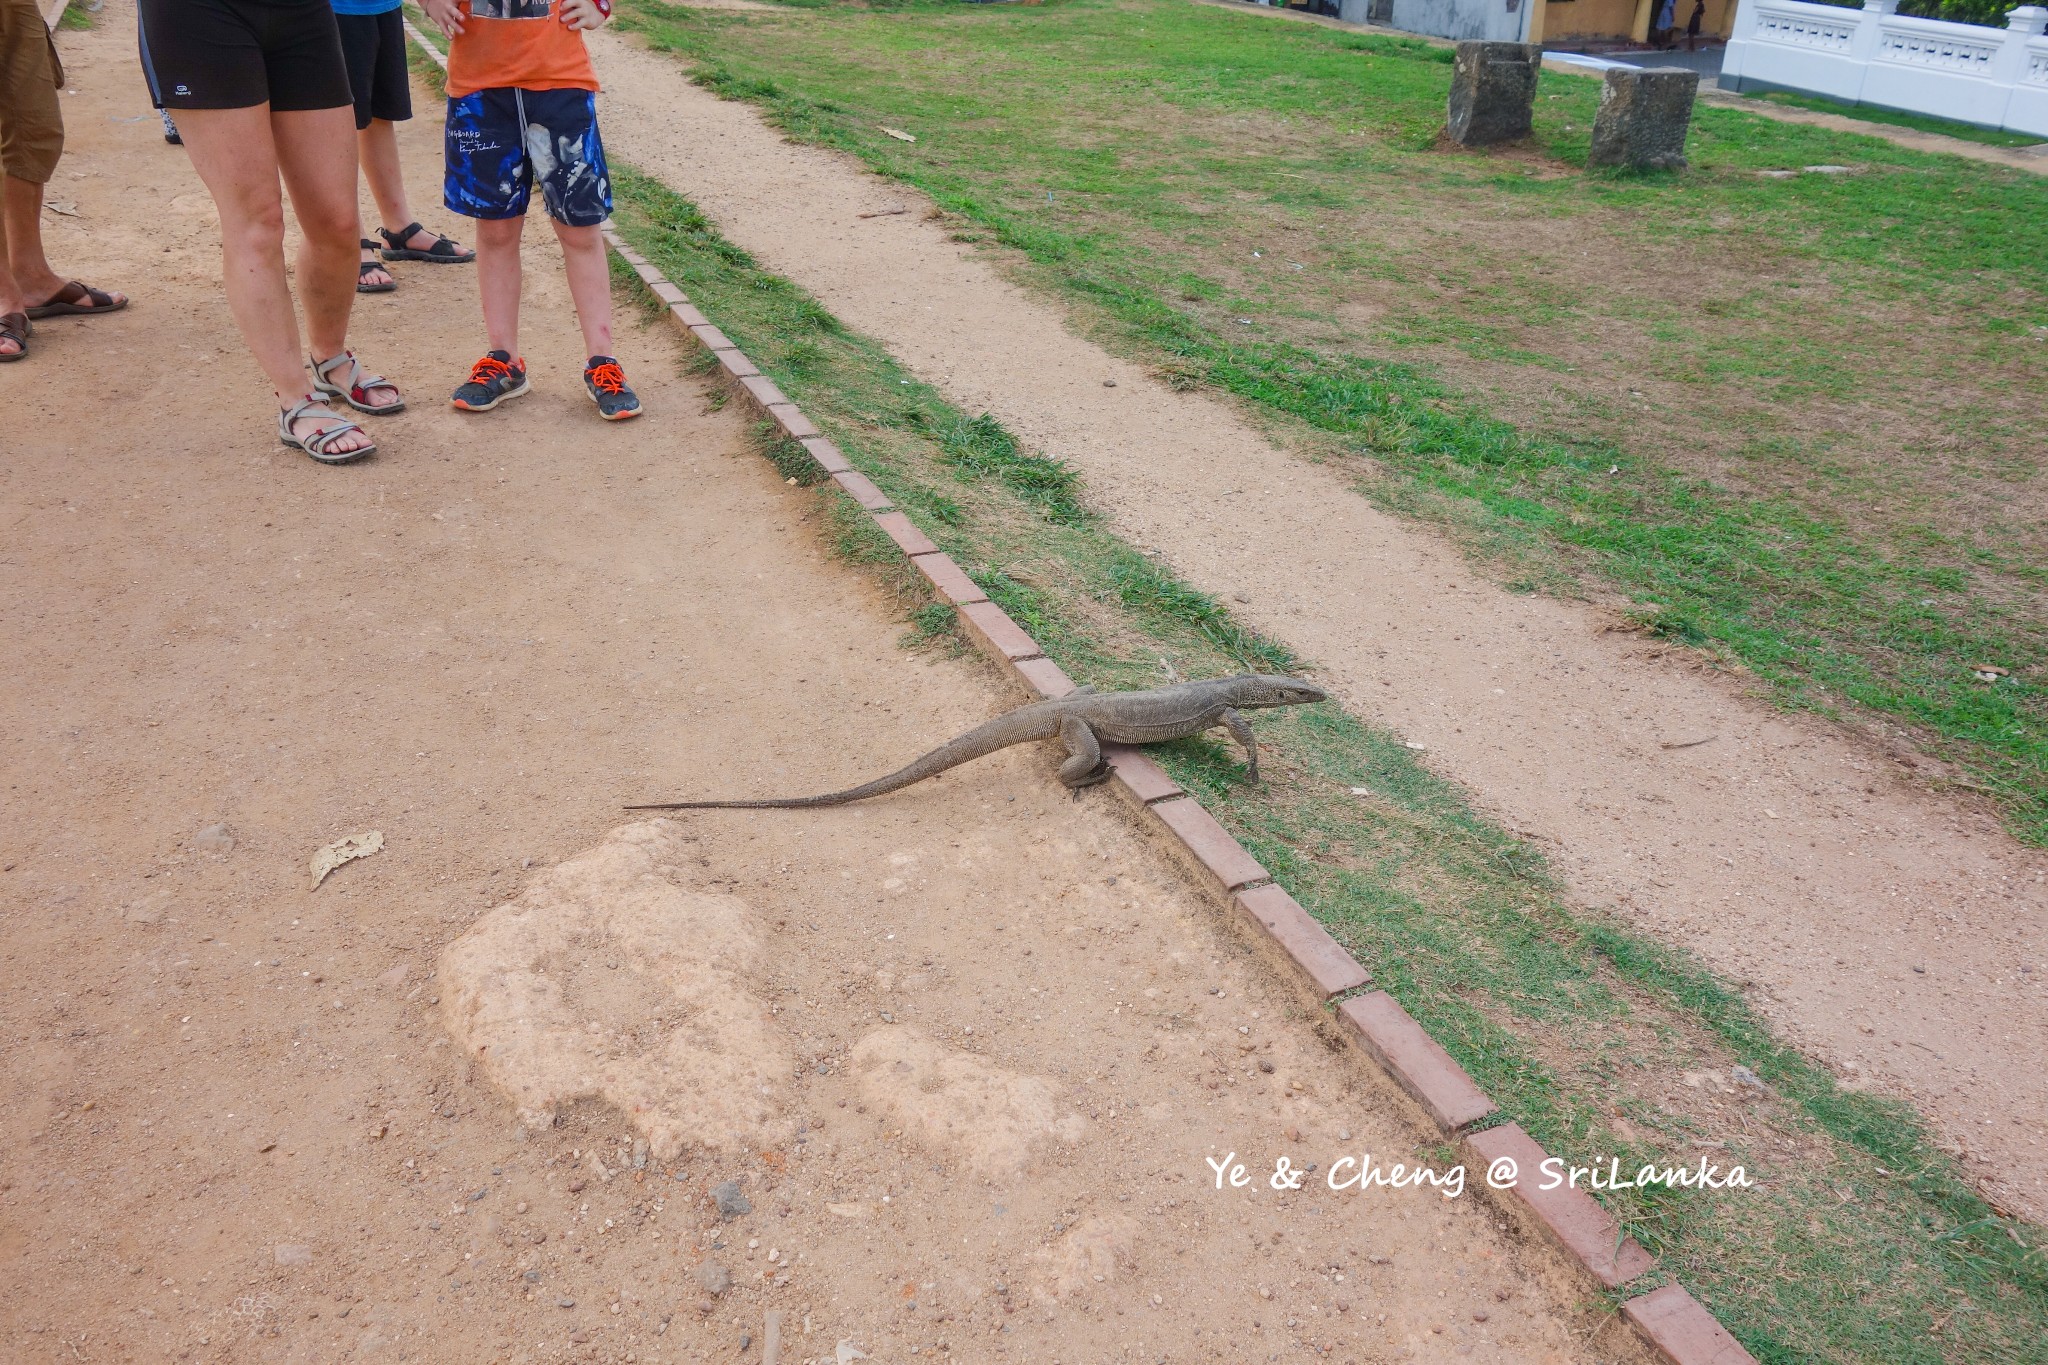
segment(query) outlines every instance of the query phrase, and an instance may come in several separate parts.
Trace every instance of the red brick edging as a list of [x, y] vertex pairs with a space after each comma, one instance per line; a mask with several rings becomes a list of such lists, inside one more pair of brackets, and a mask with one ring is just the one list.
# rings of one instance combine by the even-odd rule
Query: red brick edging
[[[1467, 1134], [1468, 1127], [1498, 1113], [1495, 1105], [1447, 1052], [1386, 993], [1373, 992], [1341, 1001], [1336, 1010], [1362, 1048], [1447, 1136], [1458, 1137], [1482, 1170], [1505, 1157], [1514, 1160], [1525, 1177], [1511, 1188], [1493, 1192], [1505, 1206], [1540, 1230], [1604, 1288], [1619, 1288], [1656, 1268], [1657, 1262], [1588, 1193], [1573, 1187], [1543, 1192], [1532, 1178], [1547, 1154], [1515, 1123]], [[1031, 695], [1048, 699], [1069, 694], [1076, 686], [1061, 668], [870, 480], [675, 286], [606, 224], [605, 241], [668, 309], [675, 324], [713, 355], [727, 376], [784, 435], [798, 441], [823, 472], [862, 507], [928, 582], [938, 600], [951, 605], [969, 637]], [[1370, 984], [1372, 978], [1198, 802], [1141, 752], [1110, 744], [1111, 784], [1228, 903], [1239, 921], [1298, 975], [1298, 983], [1321, 1004]], [[1670, 1365], [1757, 1365], [1752, 1356], [1681, 1286], [1669, 1284], [1623, 1301], [1624, 1317]], [[444, 70], [446, 58], [407, 19], [405, 31]]]

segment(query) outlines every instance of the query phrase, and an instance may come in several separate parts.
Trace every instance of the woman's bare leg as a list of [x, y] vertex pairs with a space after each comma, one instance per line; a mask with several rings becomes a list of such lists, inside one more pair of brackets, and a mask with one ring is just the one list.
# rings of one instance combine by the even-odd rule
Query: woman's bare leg
[[[361, 230], [356, 191], [357, 172], [352, 108], [345, 106], [327, 110], [272, 112], [272, 125], [279, 165], [302, 235], [298, 266], [298, 282], [312, 353], [321, 360], [338, 355], [346, 348], [349, 319], [356, 296]], [[379, 406], [399, 400], [397, 387], [384, 384], [365, 393], [366, 401]]]
[[283, 406], [310, 392], [284, 265], [282, 196], [267, 104], [248, 108], [179, 110], [178, 117], [188, 156], [215, 202], [221, 220], [224, 290], [238, 327]]
[[[215, 202], [221, 221], [224, 291], [242, 336], [271, 384], [280, 408], [289, 407], [311, 391], [285, 267], [283, 245], [283, 205], [272, 112], [267, 104], [245, 108], [179, 110], [178, 119], [187, 154]], [[332, 452], [345, 453], [371, 443], [366, 436], [351, 434], [337, 439]], [[317, 431], [334, 423], [307, 419], [306, 426]], [[353, 249], [344, 257], [352, 273]]]
[[279, 170], [290, 196], [302, 239], [298, 262], [298, 282], [310, 346], [320, 358], [335, 355], [345, 348], [349, 317], [353, 306], [361, 229], [356, 196], [357, 165], [352, 112], [348, 107], [309, 111], [272, 111], [271, 125]]

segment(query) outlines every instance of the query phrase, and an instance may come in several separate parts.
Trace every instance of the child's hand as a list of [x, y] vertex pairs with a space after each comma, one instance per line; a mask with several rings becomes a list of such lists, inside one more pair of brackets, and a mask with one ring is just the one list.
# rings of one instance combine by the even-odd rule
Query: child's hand
[[464, 14], [459, 0], [420, 0], [422, 11], [440, 30], [444, 36], [452, 38], [464, 32], [463, 18]]
[[565, 26], [575, 30], [588, 31], [603, 27], [611, 19], [610, 4], [601, 4], [598, 0], [557, 0], [557, 9], [560, 20]]

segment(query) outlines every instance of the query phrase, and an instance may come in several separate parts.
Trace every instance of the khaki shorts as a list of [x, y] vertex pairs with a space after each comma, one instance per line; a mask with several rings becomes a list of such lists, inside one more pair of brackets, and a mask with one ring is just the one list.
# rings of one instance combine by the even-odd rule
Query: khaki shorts
[[64, 133], [58, 94], [64, 77], [54, 41], [35, 0], [0, 0], [0, 170], [12, 177], [40, 185], [50, 181], [63, 149]]

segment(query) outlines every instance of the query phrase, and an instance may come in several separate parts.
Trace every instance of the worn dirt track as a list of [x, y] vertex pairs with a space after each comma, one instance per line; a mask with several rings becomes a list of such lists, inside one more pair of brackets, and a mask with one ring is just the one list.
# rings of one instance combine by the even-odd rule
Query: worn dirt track
[[[122, 316], [40, 328], [33, 360], [0, 371], [0, 743], [0, 1039], [0, 1358], [9, 1361], [729, 1361], [775, 1307], [789, 1313], [785, 1361], [829, 1359], [843, 1337], [882, 1360], [1219, 1359], [1641, 1361], [1640, 1347], [1547, 1250], [1502, 1229], [1477, 1197], [1213, 1189], [1205, 1157], [1235, 1150], [1255, 1173], [1365, 1151], [1407, 1160], [1435, 1134], [1288, 993], [1104, 792], [1074, 801], [1050, 779], [1053, 755], [1015, 750], [878, 804], [831, 812], [722, 814], [622, 827], [619, 802], [693, 792], [823, 789], [877, 771], [1013, 702], [975, 659], [906, 655], [895, 605], [824, 552], [815, 503], [746, 449], [743, 418], [709, 411], [666, 331], [622, 327], [620, 348], [649, 416], [606, 428], [577, 388], [575, 333], [551, 248], [529, 260], [526, 342], [538, 392], [484, 419], [451, 413], [443, 398], [481, 342], [470, 273], [399, 266], [400, 291], [359, 308], [356, 347], [408, 388], [414, 410], [374, 426], [385, 450], [368, 464], [327, 470], [281, 448], [218, 293], [214, 216], [181, 153], [162, 145], [133, 64], [132, 7], [113, 0], [92, 34], [64, 34], [71, 140], [53, 249], [68, 267], [137, 298]], [[640, 1169], [620, 1107], [586, 1099], [524, 1126], [486, 1076], [588, 1047], [589, 1066], [675, 1118]], [[777, 1064], [743, 1097], [646, 1082], [664, 1036], [690, 1058]], [[375, 828], [386, 846], [308, 889], [313, 849]], [[422, 120], [403, 133], [414, 188], [434, 185], [439, 128]], [[518, 985], [540, 1003], [478, 1032], [477, 1001]], [[697, 963], [646, 932], [695, 922], [708, 945]], [[753, 1208], [721, 1222], [710, 1195], [730, 1179]], [[446, 1025], [507, 1052], [466, 1059]]]
[[[690, 83], [678, 64], [615, 34], [594, 42], [619, 155], [697, 201], [733, 240], [809, 290], [969, 411], [990, 411], [1035, 446], [1074, 464], [1120, 532], [1309, 657], [1346, 706], [1427, 746], [1428, 761], [1509, 826], [1541, 840], [1579, 898], [1620, 910], [1748, 987], [1757, 1005], [1846, 1079], [1912, 1099], [2006, 1206], [2048, 1218], [2048, 986], [2048, 854], [2016, 845], [1981, 808], [1924, 788], [1870, 744], [1818, 721], [1785, 716], [1689, 657], [1613, 630], [1611, 618], [1582, 604], [1508, 593], [1484, 579], [1441, 539], [1377, 512], [1335, 472], [1280, 451], [1226, 402], [1178, 393], [1074, 332], [1055, 308], [1004, 277], [1000, 256], [949, 241], [917, 195], [837, 154], [789, 143], [748, 105], [723, 101]], [[862, 219], [857, 214], [908, 201], [913, 212]]]

